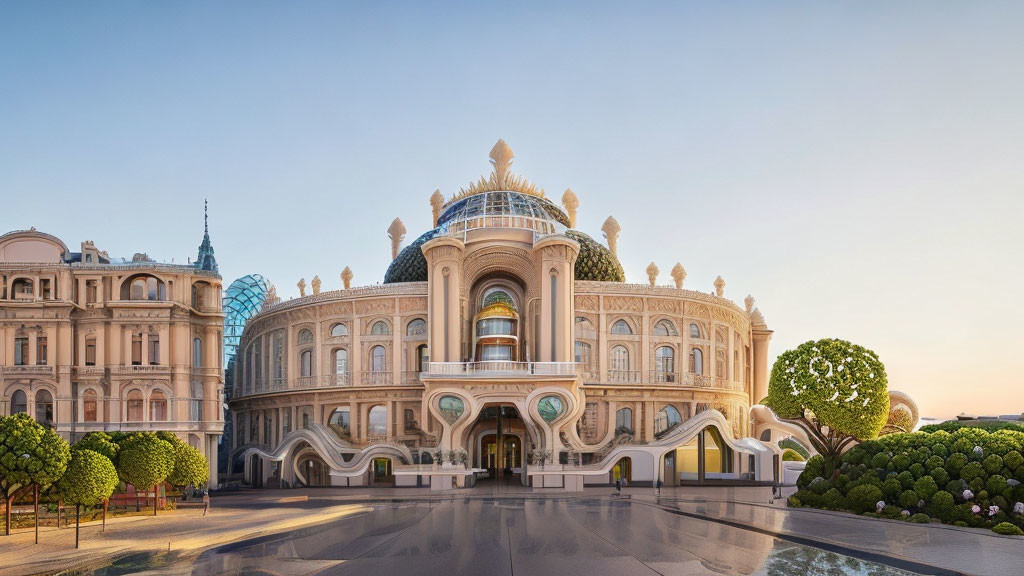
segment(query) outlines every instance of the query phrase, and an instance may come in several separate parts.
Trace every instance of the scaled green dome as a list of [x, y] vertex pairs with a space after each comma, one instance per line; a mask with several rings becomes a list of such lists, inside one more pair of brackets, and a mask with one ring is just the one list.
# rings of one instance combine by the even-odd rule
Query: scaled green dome
[[574, 275], [576, 280], [582, 281], [625, 282], [625, 276], [620, 263], [610, 250], [584, 233], [574, 230], [567, 230], [565, 235], [580, 244], [580, 251], [575, 264]]

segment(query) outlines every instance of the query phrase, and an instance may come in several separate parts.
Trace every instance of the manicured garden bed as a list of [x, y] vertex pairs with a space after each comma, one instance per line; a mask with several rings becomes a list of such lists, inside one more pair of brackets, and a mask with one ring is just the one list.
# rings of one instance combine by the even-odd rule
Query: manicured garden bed
[[992, 433], [978, 428], [962, 428], [951, 432], [943, 431], [888, 435], [876, 440], [865, 442], [844, 453], [841, 467], [828, 478], [823, 477], [824, 461], [819, 455], [811, 458], [797, 482], [798, 492], [789, 499], [789, 505], [848, 511], [863, 515], [919, 522], [939, 521], [960, 526], [991, 528], [999, 534], [1021, 535], [1024, 522], [1024, 432], [1003, 429]]

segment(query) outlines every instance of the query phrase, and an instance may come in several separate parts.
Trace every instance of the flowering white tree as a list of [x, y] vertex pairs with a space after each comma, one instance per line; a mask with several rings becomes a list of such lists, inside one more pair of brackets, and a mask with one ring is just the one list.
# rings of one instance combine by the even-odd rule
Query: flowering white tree
[[842, 453], [855, 441], [875, 439], [887, 420], [889, 405], [885, 368], [873, 351], [839, 339], [825, 339], [805, 343], [780, 355], [773, 366], [766, 405], [782, 419], [798, 425], [806, 430], [810, 441], [825, 460], [825, 477], [837, 473]]

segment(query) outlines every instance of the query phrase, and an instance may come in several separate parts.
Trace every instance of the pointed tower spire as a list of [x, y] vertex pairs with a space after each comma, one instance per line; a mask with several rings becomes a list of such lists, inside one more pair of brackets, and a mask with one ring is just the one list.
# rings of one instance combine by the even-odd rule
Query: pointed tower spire
[[211, 271], [215, 273], [219, 273], [218, 267], [214, 253], [214, 249], [210, 240], [208, 226], [208, 200], [204, 198], [204, 235], [195, 264], [195, 267], [200, 270]]

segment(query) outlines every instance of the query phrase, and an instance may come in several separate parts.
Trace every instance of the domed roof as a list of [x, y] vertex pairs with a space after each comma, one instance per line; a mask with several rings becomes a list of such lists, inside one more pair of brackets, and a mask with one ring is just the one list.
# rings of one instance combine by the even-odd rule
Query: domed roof
[[580, 251], [575, 264], [574, 274], [575, 280], [583, 281], [625, 282], [625, 276], [621, 264], [610, 250], [584, 233], [574, 230], [567, 230], [564, 235], [580, 244]]
[[426, 281], [428, 276], [426, 259], [421, 250], [422, 245], [439, 234], [436, 228], [422, 235], [402, 250], [389, 266], [385, 274], [384, 283], [394, 283]]
[[445, 208], [438, 218], [438, 228], [445, 234], [458, 234], [469, 230], [481, 228], [514, 228], [531, 230], [543, 234], [562, 233], [569, 225], [569, 220], [562, 210], [546, 198], [517, 191], [500, 190], [482, 192], [458, 199]]

